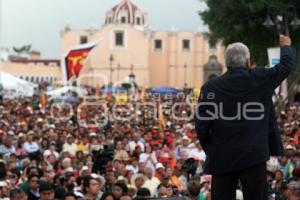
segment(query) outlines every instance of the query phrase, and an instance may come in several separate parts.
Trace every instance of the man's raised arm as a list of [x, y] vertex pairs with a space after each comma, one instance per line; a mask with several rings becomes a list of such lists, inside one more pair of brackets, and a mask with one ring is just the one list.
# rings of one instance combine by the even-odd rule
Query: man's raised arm
[[281, 35], [280, 38], [280, 54], [281, 52], [280, 59], [280, 63], [271, 68], [266, 70], [269, 78], [271, 82], [272, 89], [274, 89], [278, 87], [282, 81], [288, 77], [288, 76], [293, 70], [295, 66], [296, 57], [296, 53], [295, 49], [291, 47], [291, 40], [289, 37]]

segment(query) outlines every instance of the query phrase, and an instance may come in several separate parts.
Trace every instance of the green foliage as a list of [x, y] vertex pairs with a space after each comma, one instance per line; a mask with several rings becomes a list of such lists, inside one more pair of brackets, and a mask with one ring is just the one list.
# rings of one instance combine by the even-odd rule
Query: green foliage
[[122, 87], [127, 91], [133, 86], [129, 83], [122, 83]]
[[[201, 0], [207, 3], [208, 8], [207, 10], [199, 13], [205, 23], [209, 26], [210, 32], [208, 35], [211, 43], [212, 44], [219, 40], [223, 41], [225, 46], [230, 43], [239, 41], [247, 44], [251, 52], [252, 61], [253, 61], [258, 65], [263, 66], [268, 64], [267, 53], [267, 48], [269, 47], [278, 46], [278, 41], [279, 37], [278, 32], [275, 26], [271, 28], [266, 28], [263, 24], [268, 12], [269, 8], [273, 18], [277, 15], [282, 15], [282, 13], [288, 13], [289, 22], [294, 18], [293, 10], [288, 5], [293, 5], [297, 7], [298, 17], [300, 12], [300, 0]], [[293, 27], [289, 27], [294, 46], [298, 48], [300, 47], [300, 27], [296, 30], [291, 29]]]
[[14, 52], [18, 54], [20, 54], [24, 53], [29, 54], [31, 50], [31, 45], [25, 45], [19, 48], [15, 47], [13, 47]]

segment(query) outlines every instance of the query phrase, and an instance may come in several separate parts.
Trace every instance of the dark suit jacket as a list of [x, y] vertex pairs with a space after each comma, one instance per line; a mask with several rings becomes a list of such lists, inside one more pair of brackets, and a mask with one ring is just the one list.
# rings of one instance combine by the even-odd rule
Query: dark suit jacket
[[27, 194], [28, 196], [28, 200], [39, 200], [40, 198], [35, 195], [35, 194], [30, 191], [29, 190]]
[[[269, 159], [271, 146], [269, 142], [269, 136], [278, 134], [278, 129], [273, 106], [271, 99], [274, 91], [280, 84], [291, 72], [295, 64], [295, 52], [293, 48], [286, 46], [281, 48], [281, 54], [280, 63], [272, 68], [267, 69], [263, 68], [248, 69], [244, 67], [233, 68], [229, 67], [227, 72], [223, 75], [207, 82], [202, 86], [201, 93], [196, 111], [195, 120], [196, 130], [201, 144], [207, 155], [207, 158], [204, 167], [205, 173], [216, 174], [220, 174], [242, 169], [266, 162]], [[276, 146], [276, 142], [272, 142], [272, 147]]]

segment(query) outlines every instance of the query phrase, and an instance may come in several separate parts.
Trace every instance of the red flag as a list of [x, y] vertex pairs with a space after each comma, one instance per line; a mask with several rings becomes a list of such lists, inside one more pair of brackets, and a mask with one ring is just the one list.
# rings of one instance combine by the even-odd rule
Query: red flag
[[64, 57], [63, 60], [64, 58], [63, 64], [65, 65], [66, 79], [67, 80], [68, 80], [73, 77], [78, 77], [88, 55], [93, 48], [96, 47], [99, 42], [99, 41], [91, 43], [82, 45], [81, 45], [70, 50], [68, 52]]

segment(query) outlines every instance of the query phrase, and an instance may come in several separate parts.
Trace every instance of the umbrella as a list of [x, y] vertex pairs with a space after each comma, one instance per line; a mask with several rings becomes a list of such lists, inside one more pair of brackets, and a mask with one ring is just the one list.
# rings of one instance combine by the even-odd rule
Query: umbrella
[[106, 87], [100, 91], [103, 91], [101, 92], [105, 94], [112, 93], [124, 93], [127, 91], [122, 87]]
[[80, 102], [78, 98], [74, 97], [57, 97], [50, 100], [54, 103], [68, 103], [75, 104]]
[[159, 94], [165, 95], [167, 94], [176, 95], [178, 92], [178, 90], [174, 88], [168, 87], [159, 87], [155, 88], [152, 88], [150, 91], [150, 93]]

